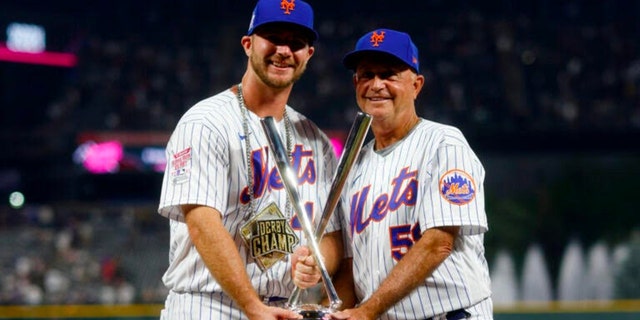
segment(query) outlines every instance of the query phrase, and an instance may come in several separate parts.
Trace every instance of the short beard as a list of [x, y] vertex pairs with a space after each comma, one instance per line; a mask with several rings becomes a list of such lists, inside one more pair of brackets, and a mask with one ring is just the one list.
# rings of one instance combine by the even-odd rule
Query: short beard
[[267, 72], [267, 63], [256, 55], [251, 55], [250, 59], [250, 63], [254, 71], [259, 78], [268, 86], [274, 88], [281, 89], [286, 88], [293, 85], [297, 81], [299, 80], [306, 69], [306, 63], [299, 69], [294, 71], [292, 78], [288, 80], [274, 79], [270, 78]]

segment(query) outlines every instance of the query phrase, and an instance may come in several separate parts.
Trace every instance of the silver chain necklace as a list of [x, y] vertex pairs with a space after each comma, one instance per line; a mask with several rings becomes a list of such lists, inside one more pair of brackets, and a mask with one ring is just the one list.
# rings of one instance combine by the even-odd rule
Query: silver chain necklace
[[[245, 155], [247, 167], [248, 195], [249, 193], [249, 211], [252, 216], [255, 212], [255, 206], [254, 201], [255, 197], [254, 193], [253, 176], [253, 168], [251, 164], [251, 150], [249, 138], [249, 131], [248, 112], [243, 96], [242, 83], [238, 83], [237, 88], [238, 92], [237, 96], [243, 119], [242, 118], [242, 123], [245, 139]], [[285, 124], [286, 147], [289, 161], [290, 163], [292, 159], [292, 144], [291, 123], [285, 106], [283, 117]], [[285, 211], [285, 216], [290, 219], [292, 208], [287, 196]]]

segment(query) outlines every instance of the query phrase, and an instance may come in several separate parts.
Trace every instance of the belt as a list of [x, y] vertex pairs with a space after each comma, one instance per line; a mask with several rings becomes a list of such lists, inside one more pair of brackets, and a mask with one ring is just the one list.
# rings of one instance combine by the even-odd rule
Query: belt
[[[445, 318], [447, 320], [455, 320], [466, 319], [470, 317], [470, 313], [463, 309], [460, 309], [452, 311], [446, 313]], [[431, 320], [435, 319], [435, 317], [431, 317], [424, 320]]]
[[280, 297], [274, 296], [270, 297], [264, 296], [266, 297], [262, 297], [262, 301], [266, 304], [267, 303], [269, 303], [281, 302], [287, 300], [289, 299], [284, 297]]

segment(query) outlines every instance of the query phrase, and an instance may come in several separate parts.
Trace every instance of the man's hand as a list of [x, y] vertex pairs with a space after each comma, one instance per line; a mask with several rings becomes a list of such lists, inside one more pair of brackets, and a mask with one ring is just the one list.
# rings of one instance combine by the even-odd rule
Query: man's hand
[[309, 248], [305, 246], [299, 246], [292, 255], [291, 264], [292, 262], [292, 277], [295, 285], [302, 289], [306, 289], [313, 286], [319, 282], [321, 278], [321, 273], [313, 256]]
[[359, 308], [352, 309], [348, 309], [341, 311], [335, 312], [330, 315], [332, 320], [371, 320], [375, 319], [375, 316], [369, 315], [363, 310]]
[[303, 319], [303, 316], [298, 313], [294, 311], [278, 307], [273, 307], [262, 304], [250, 310], [246, 310], [246, 316], [251, 320], [284, 320], [299, 319]]

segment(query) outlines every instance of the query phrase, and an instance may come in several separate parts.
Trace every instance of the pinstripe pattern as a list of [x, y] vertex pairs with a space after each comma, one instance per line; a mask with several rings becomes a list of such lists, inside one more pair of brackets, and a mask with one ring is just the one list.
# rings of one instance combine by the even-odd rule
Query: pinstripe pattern
[[[417, 241], [420, 231], [439, 226], [461, 226], [461, 234], [450, 257], [418, 288], [390, 309], [381, 319], [424, 319], [449, 311], [471, 306], [490, 296], [490, 283], [487, 263], [484, 257], [483, 235], [488, 229], [487, 219], [484, 210], [484, 168], [469, 146], [461, 132], [456, 128], [422, 119], [420, 123], [402, 140], [378, 153], [373, 150], [374, 140], [365, 146], [349, 177], [344, 190], [344, 225], [351, 229], [346, 234], [350, 237], [346, 252], [352, 256], [357, 295], [362, 300], [368, 299], [386, 277], [413, 241]], [[462, 205], [453, 204], [441, 195], [439, 182], [442, 176], [454, 168], [467, 173], [475, 182], [475, 198], [469, 203]], [[488, 312], [485, 319], [492, 318]]]
[[[238, 230], [249, 214], [247, 204], [241, 202], [241, 194], [248, 184], [242, 118], [236, 97], [229, 89], [217, 95], [201, 101], [188, 110], [180, 120], [167, 145], [166, 152], [168, 163], [164, 176], [158, 213], [170, 219], [170, 241], [169, 266], [163, 277], [164, 284], [175, 293], [167, 299], [167, 312], [171, 312], [171, 319], [178, 319], [180, 313], [187, 318], [235, 319], [240, 317], [240, 313], [227, 296], [222, 294], [219, 284], [213, 279], [189, 238], [187, 228], [180, 208], [181, 204], [198, 204], [212, 207], [223, 213], [223, 224], [233, 235], [241, 257], [246, 264], [246, 271], [259, 295], [288, 297], [294, 286], [288, 271], [289, 260], [278, 263], [263, 273], [248, 253]], [[294, 168], [301, 170], [312, 168], [315, 176], [309, 176], [299, 187], [301, 199], [312, 204], [315, 216], [322, 212], [335, 169], [336, 159], [330, 140], [312, 122], [287, 105], [287, 111], [293, 126], [294, 149], [305, 156], [294, 157]], [[254, 160], [259, 164], [253, 169], [263, 175], [258, 184], [265, 187], [256, 192], [255, 205], [258, 211], [273, 201], [284, 211], [287, 194], [282, 187], [268, 181], [272, 173], [276, 172], [275, 164], [267, 148], [268, 144], [257, 116], [249, 111], [249, 137]], [[173, 167], [174, 155], [179, 155], [187, 149], [190, 155], [180, 168]], [[339, 230], [340, 214], [334, 214], [326, 232]], [[280, 121], [278, 128], [284, 142], [284, 121]], [[302, 229], [293, 227], [303, 243], [305, 243]]]

